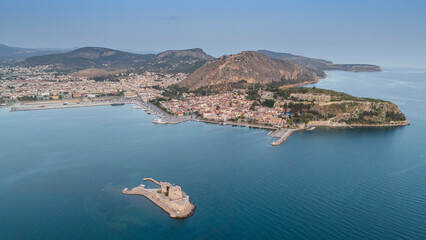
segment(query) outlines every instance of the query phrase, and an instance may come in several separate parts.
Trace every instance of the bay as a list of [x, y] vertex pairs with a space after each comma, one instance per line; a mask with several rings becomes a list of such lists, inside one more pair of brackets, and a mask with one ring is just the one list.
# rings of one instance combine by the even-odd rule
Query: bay
[[[358, 96], [379, 98], [397, 103], [413, 125], [397, 128], [363, 129], [338, 129], [320, 128], [313, 131], [297, 132], [279, 147], [270, 146], [271, 139], [264, 130], [190, 122], [174, 125], [154, 125], [151, 121], [154, 117], [128, 105], [120, 107], [99, 107], [23, 112], [11, 112], [0, 108], [0, 239], [414, 239], [426, 239], [426, 70], [394, 68], [375, 73], [328, 72], [328, 76], [314, 86], [345, 92]], [[121, 189], [140, 184], [144, 176], [179, 184], [198, 208], [193, 216], [183, 220], [172, 219], [158, 207], [142, 197], [122, 195]]]

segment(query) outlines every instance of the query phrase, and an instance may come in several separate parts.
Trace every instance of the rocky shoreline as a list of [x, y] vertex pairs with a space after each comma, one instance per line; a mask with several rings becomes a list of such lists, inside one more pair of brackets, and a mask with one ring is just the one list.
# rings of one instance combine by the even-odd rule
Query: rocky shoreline
[[407, 120], [403, 121], [396, 121], [388, 123], [374, 124], [359, 124], [353, 123], [355, 124], [339, 123], [335, 122], [319, 121], [312, 121], [307, 124], [316, 127], [332, 127], [330, 128], [339, 127], [355, 127], [364, 128], [362, 127], [370, 128], [379, 127], [377, 128], [388, 127], [393, 127], [406, 126], [411, 124], [410, 121]]

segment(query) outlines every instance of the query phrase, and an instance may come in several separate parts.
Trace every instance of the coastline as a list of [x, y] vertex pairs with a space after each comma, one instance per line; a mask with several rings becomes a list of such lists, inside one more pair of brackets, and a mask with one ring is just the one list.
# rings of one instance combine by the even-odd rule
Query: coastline
[[[267, 135], [271, 137], [280, 138], [276, 141], [270, 143], [273, 146], [279, 146], [289, 138], [294, 132], [301, 131], [306, 129], [306, 125], [301, 125], [297, 127], [293, 128], [242, 123], [226, 121], [224, 122], [190, 117], [178, 116], [173, 116], [152, 104], [138, 100], [126, 99], [118, 101], [76, 102], [68, 103], [64, 100], [56, 101], [52, 103], [45, 101], [41, 103], [21, 103], [21, 105], [11, 107], [9, 111], [13, 112], [22, 111], [60, 109], [69, 108], [85, 107], [106, 106], [114, 103], [127, 104], [134, 104], [148, 113], [155, 115], [170, 124], [176, 124], [191, 120], [194, 121], [222, 125], [227, 125], [263, 129], [273, 131]], [[312, 127], [346, 128], [376, 128], [397, 127], [411, 125], [410, 121], [406, 120], [404, 121], [396, 121], [388, 123], [374, 124], [360, 124], [356, 123], [352, 124], [342, 123], [327, 121], [311, 121], [307, 124]], [[299, 85], [307, 84], [305, 82]]]
[[284, 85], [278, 88], [283, 89], [284, 89], [293, 87], [306, 85], [310, 84], [314, 84], [319, 82], [319, 80], [315, 80], [317, 81], [307, 81], [300, 83], [292, 84], [288, 85]]
[[255, 128], [271, 130], [277, 130], [280, 128], [276, 127], [263, 125], [259, 125], [240, 123], [230, 122], [228, 121], [224, 122], [209, 120], [201, 119], [197, 119], [193, 121], [195, 121], [207, 123], [213, 124], [224, 125], [239, 126], [244, 127]]
[[347, 127], [352, 128], [375, 128], [396, 127], [412, 125], [411, 124], [409, 120], [404, 120], [406, 121], [396, 121], [388, 123], [374, 124], [359, 124], [357, 123], [353, 124], [341, 123], [326, 121], [311, 121], [307, 124], [316, 127], [322, 127], [339, 128], [343, 128]]

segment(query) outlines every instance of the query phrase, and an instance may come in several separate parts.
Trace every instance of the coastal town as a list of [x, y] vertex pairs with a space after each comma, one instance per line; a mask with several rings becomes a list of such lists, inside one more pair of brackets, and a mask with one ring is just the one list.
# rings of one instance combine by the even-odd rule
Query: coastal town
[[[177, 83], [186, 76], [181, 73], [175, 75], [146, 72], [142, 74], [116, 74], [116, 81], [98, 81], [88, 77], [79, 77], [68, 74], [62, 74], [52, 69], [51, 66], [21, 67], [6, 66], [0, 68], [1, 75], [0, 96], [4, 101], [14, 101], [28, 102], [54, 100], [61, 100], [68, 101], [85, 99], [95, 101], [102, 97], [123, 97], [127, 99], [140, 98], [144, 103], [155, 99], [166, 100], [170, 100], [162, 95], [163, 88]], [[160, 101], [162, 107], [172, 114], [180, 116], [194, 115], [206, 120], [243, 122], [280, 127], [285, 123], [282, 105], [280, 101], [270, 107], [253, 106], [253, 100], [248, 100], [244, 93], [228, 93], [205, 96], [197, 96], [193, 93], [183, 94], [182, 100], [174, 99], [167, 101]], [[263, 96], [268, 99], [272, 98], [272, 93], [263, 91]]]
[[380, 100], [354, 97], [350, 95], [329, 90], [303, 87], [281, 88], [273, 88], [266, 86], [254, 86], [207, 94], [202, 91], [190, 91], [177, 85], [187, 76], [183, 73], [171, 74], [146, 71], [142, 73], [130, 72], [118, 73], [104, 77], [86, 77], [58, 72], [48, 65], [34, 67], [6, 66], [0, 67], [0, 100], [2, 105], [13, 106], [9, 111], [21, 111], [66, 108], [89, 106], [101, 106], [110, 104], [123, 103], [137, 104], [137, 108], [141, 108], [158, 116], [154, 123], [163, 124], [169, 123], [174, 124], [190, 120], [201, 121], [225, 125], [235, 125], [262, 128], [277, 131], [270, 135], [281, 139], [271, 145], [279, 145], [295, 131], [306, 129], [311, 130], [318, 126], [337, 127], [365, 127], [398, 126], [410, 124], [395, 104]]
[[4, 66], [0, 67], [0, 97], [4, 102], [9, 101], [57, 100], [62, 99], [66, 100], [78, 98], [92, 98], [106, 96], [116, 96], [135, 97], [137, 91], [143, 100], [148, 101], [161, 96], [161, 92], [157, 89], [166, 87], [170, 85], [175, 84], [185, 77], [184, 73], [172, 74], [163, 74], [148, 72], [142, 74], [132, 73], [125, 73], [117, 74], [110, 80], [100, 81], [95, 77], [83, 77], [70, 74], [61, 73], [52, 69], [52, 66], [46, 65], [42, 66], [31, 67], [11, 66]]

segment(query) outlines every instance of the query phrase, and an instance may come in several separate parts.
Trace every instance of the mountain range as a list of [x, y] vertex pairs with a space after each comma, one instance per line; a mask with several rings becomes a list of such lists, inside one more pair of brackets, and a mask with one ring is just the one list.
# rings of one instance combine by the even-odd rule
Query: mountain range
[[0, 63], [12, 63], [14, 62], [23, 60], [29, 57], [34, 56], [45, 55], [55, 53], [65, 52], [67, 50], [59, 49], [36, 49], [24, 48], [12, 47], [2, 44], [0, 44]]
[[226, 89], [228, 85], [257, 83], [262, 84], [289, 85], [307, 82], [315, 82], [326, 76], [324, 71], [331, 70], [354, 71], [382, 71], [379, 66], [364, 64], [336, 64], [327, 60], [311, 58], [285, 53], [272, 52], [267, 50], [249, 51], [244, 51], [238, 54], [227, 55], [217, 58], [207, 54], [200, 48], [181, 50], [171, 50], [155, 54], [140, 54], [99, 47], [84, 47], [72, 51], [43, 55], [39, 52], [27, 49], [8, 47], [0, 44], [0, 57], [35, 55], [40, 56], [31, 56], [15, 64], [25, 66], [52, 65], [55, 69], [90, 77], [112, 74], [129, 71], [141, 73], [147, 71], [163, 73], [185, 73], [189, 75], [180, 85], [191, 89], [195, 89], [214, 85]]
[[166, 73], [176, 73], [181, 72], [186, 73], [190, 73], [209, 60], [213, 60], [215, 58], [205, 53], [202, 49], [197, 48], [184, 50], [171, 50], [156, 54], [139, 54], [120, 51], [106, 48], [94, 47], [84, 47], [66, 53], [52, 54], [47, 55], [30, 57], [18, 64], [25, 66], [52, 65], [57, 69], [74, 72], [89, 69], [103, 69], [109, 71], [120, 70], [118, 69], [127, 70], [132, 69], [139, 72], [150, 71]]
[[18, 64], [25, 66], [52, 65], [57, 69], [71, 71], [76, 71], [96, 68], [108, 70], [126, 69], [137, 64], [139, 64], [155, 56], [154, 54], [135, 54], [106, 48], [94, 47], [84, 47], [69, 52], [30, 57]]

